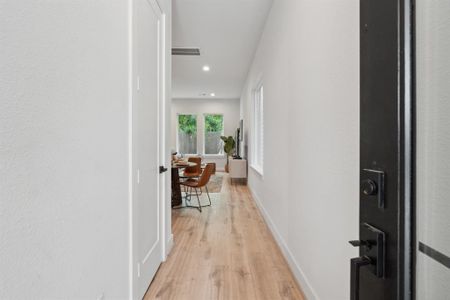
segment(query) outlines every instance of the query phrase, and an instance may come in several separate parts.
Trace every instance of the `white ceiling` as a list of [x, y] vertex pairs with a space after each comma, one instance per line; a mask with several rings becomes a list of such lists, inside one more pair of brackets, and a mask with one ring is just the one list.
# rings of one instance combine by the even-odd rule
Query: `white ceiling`
[[[273, 0], [173, 0], [173, 47], [200, 47], [201, 56], [173, 56], [173, 98], [208, 98], [213, 91], [217, 98], [239, 98], [251, 63], [265, 23], [266, 18]], [[211, 68], [211, 72], [203, 72], [202, 67], [208, 64]], [[200, 96], [201, 93], [207, 93], [208, 96]]]

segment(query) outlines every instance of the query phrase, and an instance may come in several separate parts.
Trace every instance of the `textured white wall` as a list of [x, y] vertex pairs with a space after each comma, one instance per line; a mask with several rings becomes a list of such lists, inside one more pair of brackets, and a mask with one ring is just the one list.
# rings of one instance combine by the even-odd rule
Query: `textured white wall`
[[[128, 0], [94, 1], [0, 1], [0, 8], [0, 227], [0, 299], [98, 299], [127, 299], [129, 294], [129, 260], [128, 133], [130, 16]], [[170, 100], [170, 0], [160, 0], [160, 5], [167, 14], [167, 50], [166, 95]], [[170, 189], [168, 191], [166, 230], [170, 239]], [[166, 109], [166, 124], [170, 129], [170, 110]]]
[[275, 0], [270, 14], [241, 98], [241, 112], [245, 119], [246, 141], [250, 141], [251, 107], [252, 90], [261, 78], [264, 86], [264, 177], [249, 169], [249, 184], [279, 241], [308, 299], [345, 300], [349, 298], [349, 258], [357, 256], [357, 251], [348, 244], [348, 240], [358, 237], [359, 135], [359, 6], [357, 0], [309, 0], [289, 1]]
[[[422, 242], [450, 257], [450, 202], [448, 198], [450, 193], [450, 136], [449, 132], [450, 124], [450, 61], [449, 57], [450, 49], [450, 2], [443, 0], [429, 1], [422, 0], [416, 1], [417, 7], [417, 140], [417, 240]], [[450, 270], [419, 252], [417, 256], [417, 300], [434, 299], [438, 300], [448, 299], [450, 292]]]
[[[172, 99], [172, 113], [171, 118], [172, 122], [171, 129], [171, 149], [176, 149], [177, 129], [177, 114], [197, 114], [198, 138], [198, 152], [203, 153], [204, 139], [203, 132], [204, 124], [204, 114], [211, 113], [223, 114], [224, 118], [224, 134], [228, 136], [235, 136], [236, 130], [239, 126], [240, 116], [240, 104], [239, 99]], [[218, 170], [223, 170], [226, 163], [226, 157], [209, 157], [205, 156], [205, 162], [215, 162]]]

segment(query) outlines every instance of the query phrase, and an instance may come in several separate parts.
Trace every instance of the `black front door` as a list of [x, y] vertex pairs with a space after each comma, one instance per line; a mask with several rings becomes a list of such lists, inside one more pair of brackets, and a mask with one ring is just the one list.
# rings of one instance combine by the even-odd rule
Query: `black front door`
[[412, 105], [411, 86], [412, 80], [411, 73], [411, 9], [409, 0], [360, 0], [360, 186], [360, 235], [358, 240], [351, 241], [352, 245], [360, 248], [360, 256], [351, 260], [351, 299], [374, 300], [409, 299], [411, 295], [411, 254], [411, 161]]

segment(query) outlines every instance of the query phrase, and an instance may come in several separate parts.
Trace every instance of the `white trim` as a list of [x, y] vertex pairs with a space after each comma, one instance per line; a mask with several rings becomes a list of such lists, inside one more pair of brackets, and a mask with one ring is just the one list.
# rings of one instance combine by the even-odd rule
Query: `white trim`
[[259, 167], [252, 164], [250, 164], [250, 168], [254, 170], [252, 171], [254, 171], [259, 175], [262, 177], [264, 176], [263, 172]]
[[284, 256], [287, 261], [289, 266], [300, 286], [307, 300], [318, 300], [320, 299], [317, 294], [314, 290], [310, 283], [305, 274], [300, 267], [294, 256], [290, 250], [287, 244], [279, 232], [275, 224], [267, 212], [262, 203], [257, 195], [249, 184], [249, 189], [256, 204], [271, 232], [274, 238], [281, 250]]
[[166, 246], [164, 256], [165, 254], [164, 260], [162, 261], [166, 261], [170, 253], [174, 246], [174, 239], [173, 234], [170, 234], [170, 236], [168, 240], [166, 240]]
[[158, 238], [149, 250], [142, 261], [141, 262], [142, 265], [146, 263], [149, 258], [154, 250], [155, 250], [158, 245], [158, 244], [160, 241], [159, 236]]
[[251, 108], [252, 108], [251, 113], [251, 126], [250, 149], [250, 164], [259, 174], [263, 175], [264, 165], [264, 89], [262, 77], [252, 91]]
[[[160, 166], [165, 166], [168, 159], [166, 149], [167, 139], [166, 116], [167, 95], [166, 94], [166, 71], [167, 67], [166, 65], [167, 53], [166, 44], [167, 46], [166, 33], [166, 16], [158, 3], [157, 3], [160, 8], [161, 14], [160, 24], [161, 24], [160, 32], [161, 36], [161, 69], [161, 78], [162, 82], [161, 87], [162, 88], [161, 93], [160, 106], [161, 104], [160, 115], [161, 118], [160, 123], [161, 128], [160, 133], [162, 137], [160, 147], [161, 152], [160, 157]], [[162, 173], [160, 176], [161, 183], [159, 187], [161, 192], [160, 199], [160, 227], [161, 231], [160, 233], [162, 242], [161, 249], [162, 261], [165, 261], [166, 255], [165, 255], [167, 246], [166, 237], [166, 187], [168, 182], [166, 173]]]
[[128, 0], [127, 10], [128, 8], [128, 130], [128, 183], [128, 252], [128, 264], [129, 262], [128, 271], [128, 296], [130, 300], [133, 299], [134, 290], [133, 285], [134, 264], [133, 263], [133, 175], [132, 155], [133, 147], [132, 132], [133, 118], [133, 70], [133, 55], [134, 51], [133, 42], [133, 31], [134, 27], [133, 12], [133, 0]]
[[[165, 83], [163, 70], [165, 65], [164, 56], [164, 40], [162, 22], [162, 11], [157, 2], [156, 1], [154, 9], [156, 14], [159, 14], [159, 18], [157, 22], [158, 36], [158, 47], [157, 51], [158, 65], [158, 76], [157, 85], [158, 83], [157, 93], [158, 97], [157, 106], [158, 115], [157, 116], [157, 125], [158, 135], [157, 140], [158, 145], [157, 154], [158, 166], [164, 165], [165, 163], [163, 156], [165, 145], [165, 135], [164, 129], [165, 125], [163, 122], [163, 111], [164, 101], [163, 94], [165, 89], [164, 85]], [[157, 195], [158, 199], [158, 239], [154, 246], [155, 249], [158, 242], [160, 246], [161, 261], [164, 259], [164, 244], [165, 238], [163, 238], [163, 220], [162, 215], [164, 204], [164, 177], [160, 172], [157, 178], [157, 186], [158, 191]], [[146, 260], [147, 261], [151, 254], [151, 250], [146, 254], [146, 258], [142, 262], [143, 265]], [[146, 0], [151, 2], [153, 0]], [[158, 12], [156, 12], [157, 8]]]

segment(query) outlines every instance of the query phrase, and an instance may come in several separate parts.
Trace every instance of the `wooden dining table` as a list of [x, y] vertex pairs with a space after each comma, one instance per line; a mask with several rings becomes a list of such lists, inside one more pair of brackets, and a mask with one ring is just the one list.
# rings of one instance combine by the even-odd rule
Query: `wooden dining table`
[[182, 161], [184, 162], [178, 163], [176, 162], [172, 163], [171, 171], [172, 183], [172, 192], [171, 203], [172, 207], [178, 206], [182, 205], [182, 197], [180, 183], [179, 170], [189, 167], [193, 167], [197, 166], [197, 163], [192, 162], [188, 162]]

